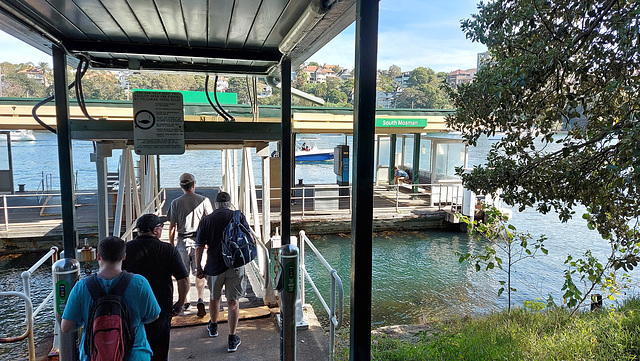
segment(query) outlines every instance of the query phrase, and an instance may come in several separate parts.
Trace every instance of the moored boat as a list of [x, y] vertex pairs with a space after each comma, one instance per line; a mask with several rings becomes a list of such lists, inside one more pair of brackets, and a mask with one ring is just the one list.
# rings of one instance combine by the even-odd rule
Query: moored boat
[[11, 141], [35, 141], [36, 139], [34, 132], [31, 130], [19, 129], [21, 130], [11, 130], [10, 133]]
[[295, 161], [323, 161], [332, 160], [334, 157], [334, 149], [322, 149], [317, 147], [317, 145], [313, 139], [300, 139], [297, 143], [295, 155]]

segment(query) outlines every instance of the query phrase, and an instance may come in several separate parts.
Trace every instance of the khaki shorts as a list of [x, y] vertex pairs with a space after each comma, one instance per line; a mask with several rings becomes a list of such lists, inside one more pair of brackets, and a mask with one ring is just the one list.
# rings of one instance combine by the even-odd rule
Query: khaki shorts
[[208, 276], [208, 284], [212, 300], [217, 300], [221, 298], [222, 294], [222, 287], [225, 286], [225, 295], [227, 300], [236, 300], [244, 296], [246, 291], [246, 281], [247, 277], [245, 273], [245, 266], [237, 268], [231, 268], [219, 275], [213, 276]]
[[[186, 248], [179, 248], [177, 249], [182, 259], [184, 265], [188, 272], [190, 271], [192, 275], [196, 276], [197, 272], [196, 255], [196, 247], [187, 246]], [[204, 250], [202, 257], [202, 265], [206, 264], [207, 254]]]

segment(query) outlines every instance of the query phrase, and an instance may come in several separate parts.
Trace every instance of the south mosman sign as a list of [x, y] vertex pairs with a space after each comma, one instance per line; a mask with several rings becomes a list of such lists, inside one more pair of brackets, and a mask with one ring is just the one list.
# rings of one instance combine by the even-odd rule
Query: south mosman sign
[[407, 119], [397, 118], [375, 118], [375, 127], [404, 127], [419, 128], [423, 128], [427, 126], [427, 119], [419, 119], [411, 118]]

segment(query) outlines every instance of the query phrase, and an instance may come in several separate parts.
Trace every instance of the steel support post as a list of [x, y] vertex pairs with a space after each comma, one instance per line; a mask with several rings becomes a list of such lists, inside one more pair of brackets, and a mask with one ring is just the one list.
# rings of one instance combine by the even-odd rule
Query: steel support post
[[279, 286], [281, 304], [280, 308], [281, 316], [281, 342], [280, 347], [281, 361], [296, 361], [296, 356], [297, 331], [296, 324], [296, 302], [298, 298], [298, 284], [300, 267], [298, 258], [299, 254], [299, 250], [296, 246], [289, 244], [285, 244], [279, 250], [278, 257], [281, 268], [278, 282]]
[[388, 184], [395, 184], [395, 169], [394, 169], [396, 165], [395, 159], [397, 144], [397, 135], [395, 134], [391, 134], [390, 136], [389, 149], [389, 170], [388, 174], [389, 176], [389, 180]]
[[92, 159], [95, 157], [97, 175], [98, 207], [98, 238], [102, 239], [108, 236], [108, 229], [109, 225], [108, 220], [108, 198], [107, 171], [108, 173], [107, 164], [107, 158], [112, 156], [113, 143], [96, 142], [96, 152]]
[[369, 360], [371, 347], [371, 322], [372, 252], [374, 153], [377, 58], [377, 45], [379, 2], [375, 0], [357, 0], [356, 11], [355, 88], [354, 125], [354, 146], [353, 189], [354, 197], [352, 207], [352, 233], [350, 319], [350, 360]]
[[[421, 148], [421, 133], [414, 133], [413, 161], [413, 172], [412, 176], [413, 184], [420, 184], [419, 177], [420, 158], [421, 152], [420, 154]], [[412, 192], [417, 193], [418, 189], [415, 185]]]
[[67, 66], [66, 55], [63, 50], [53, 45], [53, 65], [57, 136], [61, 200], [63, 240], [63, 245], [66, 258], [75, 258], [75, 249], [77, 248], [78, 240], [75, 217], [75, 201], [74, 192], [72, 146], [69, 122], [69, 103], [66, 70]]
[[281, 203], [281, 220], [282, 242], [283, 245], [290, 243], [291, 229], [291, 206], [292, 166], [293, 154], [291, 107], [291, 60], [287, 57], [283, 57], [281, 64], [281, 76], [282, 80], [281, 95], [282, 98], [281, 103], [281, 129], [282, 133], [281, 140]]

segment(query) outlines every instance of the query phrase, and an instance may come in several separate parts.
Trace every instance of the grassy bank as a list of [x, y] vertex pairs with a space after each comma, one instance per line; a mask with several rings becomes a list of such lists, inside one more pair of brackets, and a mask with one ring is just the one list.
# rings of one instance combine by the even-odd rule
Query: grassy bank
[[[572, 316], [560, 309], [538, 312], [516, 309], [510, 315], [504, 312], [481, 317], [460, 319], [434, 324], [431, 330], [423, 331], [404, 339], [386, 336], [372, 336], [372, 360], [396, 360], [400, 361], [421, 360], [597, 360], [640, 360], [640, 299], [627, 300], [619, 309], [584, 313]], [[336, 360], [348, 360], [348, 340], [337, 348]], [[348, 337], [348, 332], [342, 335]]]

